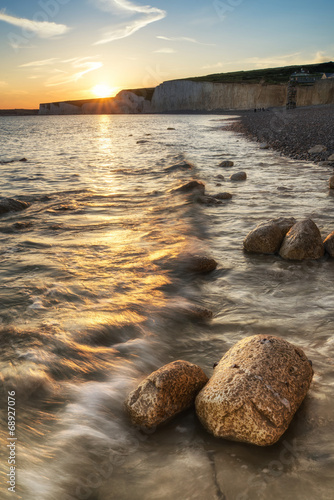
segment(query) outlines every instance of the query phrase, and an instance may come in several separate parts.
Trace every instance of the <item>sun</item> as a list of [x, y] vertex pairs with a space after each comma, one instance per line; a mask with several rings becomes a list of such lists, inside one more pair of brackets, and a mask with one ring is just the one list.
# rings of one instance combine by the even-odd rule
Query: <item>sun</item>
[[104, 98], [112, 96], [112, 93], [113, 95], [115, 89], [108, 86], [109, 85], [103, 84], [96, 84], [91, 90], [92, 93], [96, 96], [100, 98]]

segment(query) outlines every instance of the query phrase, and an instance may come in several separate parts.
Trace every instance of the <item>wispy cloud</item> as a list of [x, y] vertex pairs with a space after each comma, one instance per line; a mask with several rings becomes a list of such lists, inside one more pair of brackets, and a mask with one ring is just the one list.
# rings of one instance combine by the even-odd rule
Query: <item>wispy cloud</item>
[[193, 38], [187, 37], [171, 37], [161, 36], [157, 36], [158, 39], [175, 42], [187, 42], [202, 45], [210, 46], [214, 46], [216, 44], [211, 44], [200, 42]]
[[131, 16], [139, 14], [140, 18], [129, 20], [128, 22], [120, 24], [104, 34], [102, 39], [94, 43], [94, 45], [104, 44], [107, 43], [130, 36], [150, 24], [158, 21], [167, 16], [166, 11], [155, 7], [137, 5], [127, 0], [102, 0], [102, 4], [106, 7], [119, 7], [123, 13]]
[[51, 87], [76, 82], [86, 74], [90, 72], [98, 69], [102, 67], [104, 63], [100, 62], [92, 61], [87, 58], [79, 58], [72, 60], [72, 71], [68, 71], [56, 69], [53, 71], [53, 75], [47, 80], [45, 84], [47, 87]]
[[38, 68], [49, 65], [57, 61], [57, 58], [53, 58], [49, 59], [36, 61], [31, 62], [20, 65], [19, 67], [24, 68], [30, 68], [28, 67], [34, 68]]
[[172, 48], [160, 48], [162, 49], [158, 49], [152, 52], [156, 53], [167, 54], [172, 54], [178, 52]]
[[295, 53], [278, 56], [265, 57], [261, 58], [262, 57], [256, 57], [248, 58], [241, 62], [248, 64], [254, 65], [257, 69], [272, 67], [276, 67], [292, 65], [301, 63], [302, 58], [300, 52], [295, 52]]
[[57, 36], [62, 35], [68, 32], [71, 29], [65, 25], [61, 24], [57, 24], [52, 22], [42, 21], [44, 22], [35, 21], [23, 18], [20, 18], [6, 14], [3, 9], [0, 13], [0, 21], [2, 21], [20, 28], [26, 31], [33, 33], [37, 36], [41, 38], [51, 38]]

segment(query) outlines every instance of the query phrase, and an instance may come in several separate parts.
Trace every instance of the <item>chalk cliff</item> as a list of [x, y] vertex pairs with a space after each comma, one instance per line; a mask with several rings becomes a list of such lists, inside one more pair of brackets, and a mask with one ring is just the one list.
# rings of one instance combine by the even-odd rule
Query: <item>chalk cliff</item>
[[334, 104], [334, 79], [329, 79], [327, 80], [321, 80], [317, 82], [311, 86], [297, 86], [297, 106], [305, 106], [325, 104]]
[[229, 83], [194, 82], [187, 80], [176, 80], [162, 83], [155, 90], [152, 100], [152, 109], [156, 112], [199, 111], [230, 110], [238, 110], [255, 108], [283, 106], [286, 104], [287, 84], [270, 85], [264, 84]]

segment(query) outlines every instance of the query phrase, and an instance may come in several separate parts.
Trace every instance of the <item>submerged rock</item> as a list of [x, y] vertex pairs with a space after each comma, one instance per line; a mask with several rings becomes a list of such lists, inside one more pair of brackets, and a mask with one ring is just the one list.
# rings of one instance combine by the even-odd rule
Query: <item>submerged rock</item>
[[225, 180], [225, 177], [222, 175], [220, 174], [216, 176], [216, 180], [217, 179], [222, 181]]
[[192, 405], [196, 396], [209, 379], [200, 367], [183, 360], [178, 360], [164, 366], [150, 375], [139, 385], [137, 389], [130, 393], [125, 404], [132, 421], [136, 425], [151, 429], [161, 424]]
[[29, 203], [9, 198], [0, 198], [0, 215], [6, 213], [13, 211], [20, 211], [25, 209], [29, 207], [30, 205]]
[[334, 257], [334, 231], [327, 236], [323, 243], [324, 245], [325, 251], [332, 257]]
[[196, 398], [196, 412], [203, 425], [217, 437], [264, 446], [273, 445], [287, 429], [296, 411], [305, 397], [310, 386], [313, 374], [311, 364], [301, 349], [278, 337], [262, 335], [256, 335], [240, 341], [226, 353], [216, 367], [212, 377]]
[[205, 185], [202, 181], [193, 180], [188, 182], [188, 183], [183, 185], [178, 188], [174, 189], [172, 192], [190, 193], [195, 191], [201, 193], [199, 194], [204, 194], [205, 190]]
[[223, 203], [222, 201], [213, 196], [209, 195], [201, 195], [196, 198], [196, 201], [201, 204], [209, 206], [216, 205], [222, 205]]
[[232, 198], [234, 196], [230, 193], [226, 192], [222, 192], [213, 196], [215, 199], [220, 200], [227, 200]]
[[320, 259], [324, 254], [324, 248], [320, 232], [315, 223], [310, 219], [305, 219], [294, 224], [286, 235], [281, 246], [279, 253], [282, 258], [290, 260]]
[[201, 273], [206, 273], [215, 270], [218, 264], [217, 263], [213, 258], [205, 256], [194, 256], [190, 257], [186, 265], [188, 271], [192, 272]]
[[243, 243], [244, 249], [249, 252], [257, 253], [272, 254], [278, 252], [280, 248], [285, 236], [290, 229], [297, 221], [293, 218], [277, 218], [259, 224], [247, 235]]
[[219, 164], [219, 167], [232, 167], [234, 166], [234, 162], [229, 160], [225, 160]]
[[329, 187], [330, 189], [334, 189], [334, 176], [331, 176], [329, 180]]
[[246, 172], [238, 172], [236, 173], [231, 175], [230, 178], [231, 181], [245, 181], [247, 179], [247, 175]]
[[190, 163], [185, 160], [178, 163], [165, 168], [164, 171], [167, 172], [171, 172], [181, 170], [190, 170], [194, 168], [194, 166]]

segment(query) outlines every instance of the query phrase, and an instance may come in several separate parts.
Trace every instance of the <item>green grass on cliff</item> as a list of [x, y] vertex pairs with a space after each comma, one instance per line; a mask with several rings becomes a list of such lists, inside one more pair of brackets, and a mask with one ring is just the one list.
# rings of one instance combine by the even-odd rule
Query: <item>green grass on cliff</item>
[[334, 73], [334, 63], [332, 62], [325, 63], [304, 65], [303, 65], [274, 68], [234, 72], [214, 74], [198, 77], [193, 77], [182, 79], [198, 82], [230, 83], [261, 83], [274, 84], [287, 83], [292, 73], [298, 72], [303, 68], [312, 74], [321, 73]]

